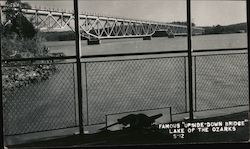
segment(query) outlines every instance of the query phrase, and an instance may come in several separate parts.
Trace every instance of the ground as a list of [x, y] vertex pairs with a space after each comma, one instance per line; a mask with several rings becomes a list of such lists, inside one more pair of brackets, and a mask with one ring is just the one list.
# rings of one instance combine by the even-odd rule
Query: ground
[[[35, 142], [27, 144], [23, 144], [15, 146], [8, 146], [11, 147], [41, 147], [70, 146], [82, 146], [86, 147], [88, 146], [119, 145], [117, 146], [124, 145], [149, 144], [176, 144], [186, 143], [190, 144], [195, 143], [216, 143], [216, 142], [220, 143], [227, 142], [233, 143], [246, 142], [249, 138], [249, 126], [247, 121], [245, 127], [238, 127], [236, 132], [207, 133], [202, 133], [184, 134], [186, 135], [184, 139], [173, 139], [173, 136], [167, 133], [163, 133], [160, 131], [155, 129], [145, 130], [146, 129], [140, 130], [124, 130], [112, 132], [108, 131], [94, 134], [84, 135], [77, 135], [64, 137], [62, 138], [49, 140], [45, 141]], [[248, 112], [246, 111], [244, 112], [236, 113], [228, 115], [197, 120], [191, 122], [198, 122], [200, 121], [205, 122], [228, 121], [234, 121], [232, 120], [238, 121], [248, 119]]]

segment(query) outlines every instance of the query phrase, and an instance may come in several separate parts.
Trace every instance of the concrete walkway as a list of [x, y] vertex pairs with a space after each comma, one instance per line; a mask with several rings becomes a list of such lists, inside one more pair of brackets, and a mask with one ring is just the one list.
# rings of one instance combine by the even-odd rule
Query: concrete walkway
[[[77, 128], [59, 129], [61, 130], [48, 131], [36, 133], [32, 133], [23, 135], [9, 136], [5, 137], [5, 144], [8, 145], [13, 145], [27, 143], [38, 141], [48, 140], [56, 138], [61, 138], [67, 136], [73, 135], [79, 133], [79, 129], [76, 127]], [[194, 112], [194, 115], [195, 119], [211, 118], [212, 117], [222, 116], [231, 114], [236, 113], [247, 111], [249, 110], [249, 106], [239, 106], [241, 107], [236, 107], [223, 109], [211, 110], [206, 111]], [[105, 126], [105, 124], [99, 124], [101, 125], [86, 126], [84, 127], [85, 133], [94, 133], [98, 131], [98, 129], [99, 129]], [[172, 115], [172, 121], [183, 121], [189, 117], [189, 113], [184, 113], [182, 114], [178, 114]]]

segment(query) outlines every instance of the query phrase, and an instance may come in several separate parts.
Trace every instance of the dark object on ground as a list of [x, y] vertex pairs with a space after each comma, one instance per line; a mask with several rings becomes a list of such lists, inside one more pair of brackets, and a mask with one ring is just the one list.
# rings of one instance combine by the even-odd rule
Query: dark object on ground
[[141, 114], [130, 114], [117, 120], [118, 122], [115, 123], [100, 129], [101, 130], [105, 130], [110, 127], [118, 124], [121, 124], [125, 126], [130, 125], [130, 129], [131, 128], [135, 129], [134, 128], [138, 129], [143, 128], [151, 127], [153, 123], [154, 123], [156, 119], [162, 116], [162, 114], [158, 114], [153, 116], [148, 116], [144, 114], [140, 113]]
[[[93, 134], [76, 135], [72, 135], [64, 137], [60, 137], [56, 139], [49, 139], [31, 142], [30, 143], [8, 146], [10, 148], [27, 148], [31, 147], [40, 148], [48, 148], [59, 147], [63, 148], [68, 147], [82, 147], [80, 148], [86, 147], [86, 148], [90, 147], [101, 146], [109, 148], [113, 146], [124, 146], [125, 148], [130, 145], [133, 147], [139, 144], [144, 146], [149, 144], [154, 145], [166, 144], [168, 145], [189, 143], [187, 144], [198, 144], [205, 143], [203, 144], [213, 143], [213, 144], [217, 143], [221, 143], [223, 142], [229, 144], [237, 142], [237, 144], [249, 139], [249, 126], [247, 122], [247, 125], [243, 127], [238, 127], [236, 132], [209, 133], [189, 134], [183, 139], [175, 139], [170, 135], [162, 130], [162, 132], [157, 131], [155, 132], [151, 131], [147, 134], [143, 133], [139, 133], [135, 131], [123, 131], [125, 130], [113, 131], [101, 132]], [[233, 120], [237, 121], [239, 120], [248, 119], [248, 111], [243, 111], [245, 112], [236, 113], [223, 116], [207, 118], [204, 119], [194, 120], [194, 122], [209, 122], [224, 121], [224, 122]]]

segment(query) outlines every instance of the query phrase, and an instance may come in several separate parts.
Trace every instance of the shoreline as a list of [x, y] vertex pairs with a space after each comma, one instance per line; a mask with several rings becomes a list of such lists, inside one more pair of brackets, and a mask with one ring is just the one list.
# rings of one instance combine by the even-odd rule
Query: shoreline
[[[35, 65], [17, 66], [14, 67], [8, 66], [3, 67], [2, 75], [3, 83], [3, 97], [4, 97], [10, 93], [15, 91], [17, 89], [42, 81], [49, 79], [51, 75], [53, 75], [57, 70], [54, 64], [42, 64], [38, 65], [34, 64]], [[3, 102], [6, 102], [6, 98], [3, 98]]]

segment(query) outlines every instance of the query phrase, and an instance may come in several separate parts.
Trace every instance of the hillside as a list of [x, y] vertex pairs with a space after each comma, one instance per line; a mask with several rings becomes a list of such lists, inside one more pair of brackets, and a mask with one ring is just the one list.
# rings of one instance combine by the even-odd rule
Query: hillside
[[247, 23], [237, 23], [239, 24], [235, 24], [224, 26], [219, 25], [213, 26], [211, 26], [201, 27], [205, 29], [205, 34], [223, 34], [238, 33], [246, 32], [247, 28]]

